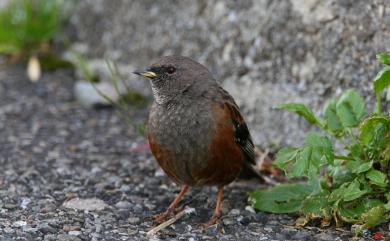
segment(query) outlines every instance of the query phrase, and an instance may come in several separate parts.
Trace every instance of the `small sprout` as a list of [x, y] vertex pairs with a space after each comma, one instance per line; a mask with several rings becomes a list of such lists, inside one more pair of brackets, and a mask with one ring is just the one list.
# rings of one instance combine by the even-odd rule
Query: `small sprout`
[[145, 136], [146, 134], [146, 123], [135, 123], [131, 118], [129, 114], [129, 106], [142, 107], [146, 107], [149, 102], [147, 98], [137, 91], [131, 89], [128, 85], [127, 81], [120, 72], [115, 62], [106, 60], [106, 64], [109, 71], [109, 74], [107, 84], [111, 84], [115, 92], [115, 96], [117, 96], [120, 98], [114, 99], [99, 89], [97, 85], [100, 81], [99, 76], [94, 73], [87, 65], [86, 60], [84, 56], [80, 54], [75, 52], [77, 62], [76, 67], [77, 65], [79, 69], [85, 79], [90, 82], [96, 92], [107, 101], [108, 104], [115, 107], [119, 116], [128, 124], [132, 127], [136, 129], [139, 133]]

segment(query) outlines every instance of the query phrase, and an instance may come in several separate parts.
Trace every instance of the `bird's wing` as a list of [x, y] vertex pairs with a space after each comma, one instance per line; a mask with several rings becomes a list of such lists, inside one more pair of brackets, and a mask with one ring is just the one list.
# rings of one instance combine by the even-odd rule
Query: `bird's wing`
[[246, 165], [250, 164], [254, 165], [256, 164], [255, 160], [254, 145], [250, 134], [247, 126], [242, 116], [239, 111], [239, 109], [232, 96], [224, 89], [220, 88], [220, 92], [222, 95], [222, 99], [229, 112], [230, 117], [234, 127], [235, 141], [242, 151], [245, 157]]

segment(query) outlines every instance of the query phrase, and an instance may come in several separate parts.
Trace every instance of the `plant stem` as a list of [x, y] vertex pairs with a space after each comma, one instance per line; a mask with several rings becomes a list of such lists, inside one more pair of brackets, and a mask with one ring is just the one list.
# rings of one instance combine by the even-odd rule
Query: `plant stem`
[[380, 114], [381, 114], [381, 96], [379, 95], [377, 95], [377, 113]]
[[341, 155], [334, 155], [334, 159], [343, 160], [356, 160], [354, 158]]

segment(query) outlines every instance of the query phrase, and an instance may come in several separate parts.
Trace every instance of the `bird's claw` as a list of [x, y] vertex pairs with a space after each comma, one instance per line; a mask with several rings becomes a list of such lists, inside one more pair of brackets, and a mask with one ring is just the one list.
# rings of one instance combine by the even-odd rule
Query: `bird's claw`
[[200, 224], [200, 226], [202, 229], [206, 229], [218, 223], [219, 220], [221, 215], [216, 215], [214, 214], [210, 220], [206, 223]]
[[180, 212], [185, 208], [181, 207], [180, 208], [170, 209], [169, 209], [162, 213], [158, 214], [157, 214], [152, 217], [155, 223], [158, 224], [162, 223], [167, 217], [173, 214], [174, 215], [175, 215]]

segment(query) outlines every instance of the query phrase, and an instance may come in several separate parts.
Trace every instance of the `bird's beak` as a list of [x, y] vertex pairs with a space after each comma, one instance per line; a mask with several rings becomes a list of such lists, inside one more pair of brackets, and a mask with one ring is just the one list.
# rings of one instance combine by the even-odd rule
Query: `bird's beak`
[[144, 71], [134, 71], [133, 73], [138, 75], [146, 77], [152, 79], [156, 77], [156, 73], [152, 72], [154, 71], [146, 70], [142, 70]]

